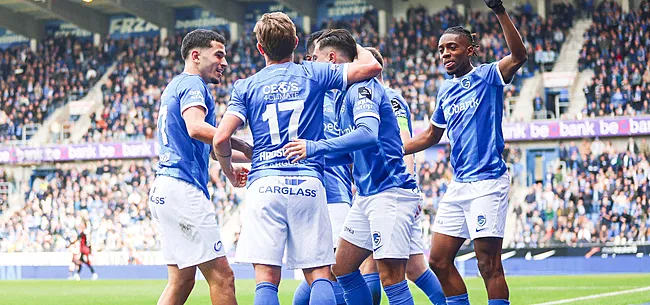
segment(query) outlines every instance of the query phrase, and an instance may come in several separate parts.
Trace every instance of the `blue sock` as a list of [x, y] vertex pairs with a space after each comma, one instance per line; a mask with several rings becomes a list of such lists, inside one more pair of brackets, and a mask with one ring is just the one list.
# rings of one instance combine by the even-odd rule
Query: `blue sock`
[[402, 282], [392, 285], [384, 287], [390, 305], [414, 305], [414, 301], [409, 289], [408, 284], [406, 280], [402, 281]]
[[448, 305], [470, 305], [467, 292], [465, 294], [448, 297], [446, 298], [447, 304]]
[[503, 299], [491, 299], [493, 300], [488, 300], [488, 305], [508, 305], [511, 303], [507, 300]]
[[364, 274], [363, 276], [368, 287], [371, 293], [373, 300], [373, 305], [379, 305], [381, 302], [381, 289], [382, 289], [380, 280], [379, 273], [371, 273], [369, 274]]
[[312, 284], [309, 305], [335, 305], [336, 301], [332, 285], [332, 282], [327, 279], [316, 279]]
[[335, 295], [336, 303], [338, 305], [346, 305], [343, 288], [341, 286], [338, 282], [332, 282], [333, 290]]
[[254, 305], [280, 305], [278, 297], [278, 287], [273, 284], [269, 282], [262, 282], [258, 284], [257, 283], [256, 288], [254, 301]]
[[362, 305], [373, 305], [372, 297], [364, 279], [359, 270], [336, 278], [339, 284], [340, 284], [344, 291], [345, 300], [347, 304]]
[[414, 282], [427, 296], [431, 302], [435, 305], [446, 305], [446, 299], [440, 283], [436, 276], [430, 269], [426, 269], [426, 271]]
[[311, 287], [309, 285], [306, 280], [303, 280], [296, 289], [293, 300], [293, 305], [308, 305], [309, 303], [311, 291]]

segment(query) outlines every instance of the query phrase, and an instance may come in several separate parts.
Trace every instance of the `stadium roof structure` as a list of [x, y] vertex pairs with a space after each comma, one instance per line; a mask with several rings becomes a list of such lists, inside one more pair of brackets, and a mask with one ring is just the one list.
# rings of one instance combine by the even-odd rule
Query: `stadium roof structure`
[[[0, 0], [0, 26], [27, 37], [39, 39], [44, 37], [44, 25], [47, 20], [62, 20], [74, 24], [80, 28], [104, 36], [108, 34], [109, 28], [109, 16], [116, 14], [131, 14], [164, 28], [174, 28], [174, 16], [173, 9], [187, 7], [200, 7], [212, 13], [216, 16], [238, 24], [244, 24], [245, 8], [247, 2], [270, 2], [266, 0], [92, 0], [88, 2], [81, 0]], [[289, 8], [303, 16], [307, 16], [315, 20], [317, 12], [317, 0], [279, 0], [276, 2]], [[367, 0], [366, 2], [381, 10], [386, 10], [389, 14], [392, 13], [392, 0]]]

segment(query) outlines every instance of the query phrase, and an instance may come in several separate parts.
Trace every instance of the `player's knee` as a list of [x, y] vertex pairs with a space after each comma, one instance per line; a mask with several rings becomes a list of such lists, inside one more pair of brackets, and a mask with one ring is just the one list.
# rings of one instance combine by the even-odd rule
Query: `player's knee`
[[332, 273], [336, 276], [342, 276], [350, 273], [353, 271], [351, 271], [342, 264], [334, 264], [336, 265], [332, 265], [331, 268]]
[[381, 282], [384, 287], [396, 284], [401, 282], [405, 280], [406, 265], [406, 261], [400, 260], [387, 259], [385, 260], [378, 260], [377, 263], [380, 275]]
[[230, 291], [234, 291], [234, 274], [232, 270], [233, 269], [228, 268], [228, 269], [221, 272], [219, 274], [211, 284], [217, 286], [221, 289]]
[[495, 278], [503, 275], [503, 269], [500, 260], [492, 258], [487, 258], [478, 261], [478, 267], [482, 277], [485, 279]]
[[414, 282], [424, 273], [426, 266], [418, 265], [408, 263], [406, 269], [406, 276], [409, 280]]
[[435, 256], [431, 255], [433, 256], [429, 256], [428, 263], [430, 268], [437, 274], [448, 271], [453, 263], [452, 261], [451, 263], [445, 259], [441, 257]]
[[195, 279], [193, 278], [187, 278], [189, 279], [178, 280], [170, 282], [169, 283], [168, 285], [172, 287], [174, 290], [179, 291], [185, 291], [192, 290], [195, 284]]

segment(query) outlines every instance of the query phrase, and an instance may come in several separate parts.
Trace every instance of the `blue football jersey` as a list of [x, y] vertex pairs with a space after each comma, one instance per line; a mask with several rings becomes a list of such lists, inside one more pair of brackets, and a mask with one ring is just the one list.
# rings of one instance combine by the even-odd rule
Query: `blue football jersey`
[[156, 174], [173, 177], [190, 183], [201, 189], [209, 199], [209, 194], [207, 189], [210, 145], [190, 137], [184, 120], [182, 116], [183, 111], [194, 106], [201, 106], [206, 112], [205, 121], [212, 126], [216, 126], [215, 104], [210, 90], [204, 81], [197, 75], [184, 73], [175, 77], [167, 86], [161, 95], [161, 104], [158, 117], [156, 134], [158, 143], [160, 146], [158, 168]]
[[[400, 130], [407, 130], [410, 136], [413, 137], [413, 131], [411, 117], [410, 108], [408, 104], [400, 93], [393, 89], [388, 87], [384, 87], [385, 90], [392, 107]], [[414, 176], [417, 181], [417, 167], [414, 158]]]
[[[325, 167], [324, 176], [324, 184], [326, 191], [327, 203], [344, 203], [351, 204], [352, 192], [352, 186], [351, 173], [348, 165], [339, 166]], [[324, 106], [324, 133], [326, 140], [340, 136], [340, 131], [335, 110], [336, 106], [336, 100], [342, 91], [334, 90], [326, 92]]]
[[504, 141], [502, 130], [503, 102], [503, 88], [505, 84], [497, 63], [479, 65], [463, 77], [445, 80], [438, 93], [437, 104], [431, 119], [433, 125], [442, 128], [446, 128], [451, 148], [451, 163], [454, 173], [454, 180], [461, 182], [470, 182], [498, 178], [506, 172], [507, 168], [502, 156]]
[[311, 157], [294, 164], [285, 159], [283, 146], [297, 138], [316, 141], [324, 138], [323, 121], [323, 105], [326, 92], [333, 89], [344, 89], [347, 85], [347, 65], [307, 62], [301, 65], [290, 62], [266, 67], [251, 77], [235, 82], [227, 112], [238, 117], [249, 124], [252, 134], [254, 145], [251, 171], [248, 176], [249, 184], [259, 178], [267, 176], [310, 176], [323, 179], [324, 156]]
[[352, 84], [345, 94], [340, 105], [339, 124], [343, 135], [356, 129], [356, 120], [363, 117], [373, 117], [379, 120], [379, 137], [376, 145], [371, 147], [353, 152], [353, 175], [359, 194], [363, 196], [373, 195], [393, 187], [412, 189], [417, 188], [416, 180], [407, 172], [403, 159], [403, 144], [400, 137], [399, 127], [392, 106], [383, 86], [375, 79]]

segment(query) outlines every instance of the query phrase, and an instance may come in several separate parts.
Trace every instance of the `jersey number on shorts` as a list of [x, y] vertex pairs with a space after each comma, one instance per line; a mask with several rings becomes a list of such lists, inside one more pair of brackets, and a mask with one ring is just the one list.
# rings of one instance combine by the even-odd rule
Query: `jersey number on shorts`
[[273, 104], [268, 104], [265, 111], [262, 115], [263, 121], [268, 122], [271, 138], [271, 142], [273, 145], [277, 145], [281, 143], [281, 139], [278, 118], [278, 111], [292, 111], [288, 127], [289, 139], [297, 138], [298, 134], [298, 128], [301, 114], [304, 109], [304, 100], [298, 100], [296, 101], [292, 101]]
[[160, 124], [159, 128], [163, 145], [168, 145], [168, 140], [166, 132], [167, 115], [168, 111], [168, 105], [164, 105], [160, 108], [159, 112], [160, 120]]

